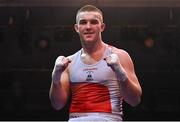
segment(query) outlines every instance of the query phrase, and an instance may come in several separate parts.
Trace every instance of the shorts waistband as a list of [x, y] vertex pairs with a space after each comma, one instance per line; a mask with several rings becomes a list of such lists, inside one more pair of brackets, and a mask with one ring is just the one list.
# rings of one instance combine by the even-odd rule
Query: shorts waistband
[[121, 118], [123, 117], [119, 114], [106, 113], [100, 112], [96, 112], [90, 113], [92, 112], [88, 112], [86, 113], [71, 113], [69, 114], [69, 118], [75, 118], [79, 117], [92, 116], [108, 116], [112, 118]]

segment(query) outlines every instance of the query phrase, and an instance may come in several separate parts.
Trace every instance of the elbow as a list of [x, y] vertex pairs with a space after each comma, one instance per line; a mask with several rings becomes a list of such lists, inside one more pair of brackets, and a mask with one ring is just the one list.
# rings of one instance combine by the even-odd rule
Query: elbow
[[65, 103], [59, 102], [58, 103], [54, 101], [51, 100], [51, 104], [52, 106], [55, 110], [59, 110], [63, 108], [65, 105]]
[[133, 107], [135, 107], [139, 105], [141, 101], [141, 98], [139, 97], [135, 99], [129, 104]]
[[135, 107], [139, 105], [141, 101], [141, 98], [142, 92], [143, 91], [139, 92], [139, 94], [131, 98], [134, 98], [130, 100], [129, 103], [132, 107]]
[[141, 101], [142, 91], [141, 87], [133, 98], [132, 101], [130, 105], [133, 107], [135, 107], [139, 105]]
[[49, 95], [50, 102], [52, 106], [55, 110], [59, 110], [63, 108], [65, 106], [66, 102], [66, 101], [67, 100], [63, 99], [64, 100], [55, 98], [54, 97], [50, 95], [50, 97]]
[[59, 110], [63, 108], [64, 106], [65, 105], [56, 104], [52, 104], [52, 106], [55, 110]]
[[60, 96], [58, 93], [58, 95], [51, 91], [50, 90], [49, 97], [51, 105], [55, 110], [59, 110], [63, 108], [66, 104], [67, 98], [67, 96], [62, 94]]

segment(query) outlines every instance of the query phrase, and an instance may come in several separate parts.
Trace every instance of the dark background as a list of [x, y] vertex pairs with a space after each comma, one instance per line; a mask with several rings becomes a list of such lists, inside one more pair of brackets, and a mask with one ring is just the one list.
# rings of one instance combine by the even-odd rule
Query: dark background
[[[7, 4], [4, 0], [0, 5], [0, 79], [0, 120], [68, 120], [68, 109], [69, 103], [61, 110], [57, 111], [52, 108], [48, 95], [51, 81], [51, 74], [55, 59], [60, 55], [68, 56], [79, 50], [81, 48], [79, 39], [73, 28], [75, 21], [76, 10], [83, 4], [72, 6], [41, 6], [40, 2], [36, 7], [35, 4], [27, 5], [10, 4], [16, 2], [8, 0]], [[176, 6], [149, 6], [142, 6], [138, 7], [130, 6], [101, 6], [97, 4], [104, 12], [104, 18], [106, 25], [106, 29], [103, 35], [103, 40], [107, 43], [126, 50], [132, 58], [143, 92], [141, 103], [136, 107], [132, 107], [125, 103], [124, 104], [124, 120], [180, 120], [180, 91], [179, 87], [180, 69], [180, 15], [180, 8]]]

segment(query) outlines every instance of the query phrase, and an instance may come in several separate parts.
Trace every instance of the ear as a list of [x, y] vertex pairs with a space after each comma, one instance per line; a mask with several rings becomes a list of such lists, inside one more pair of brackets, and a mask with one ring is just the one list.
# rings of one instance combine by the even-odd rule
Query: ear
[[78, 26], [77, 24], [74, 24], [74, 28], [77, 33], [79, 33]]
[[101, 32], [103, 32], [105, 28], [106, 24], [105, 26], [105, 23], [102, 23], [101, 26]]

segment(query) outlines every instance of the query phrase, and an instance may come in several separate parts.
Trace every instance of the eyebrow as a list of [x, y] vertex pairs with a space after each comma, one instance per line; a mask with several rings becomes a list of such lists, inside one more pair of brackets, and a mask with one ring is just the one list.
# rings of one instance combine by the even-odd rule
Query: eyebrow
[[88, 20], [84, 19], [80, 19], [82, 20], [79, 20], [79, 23], [87, 22], [87, 21], [99, 23], [101, 21], [97, 19], [92, 19]]

